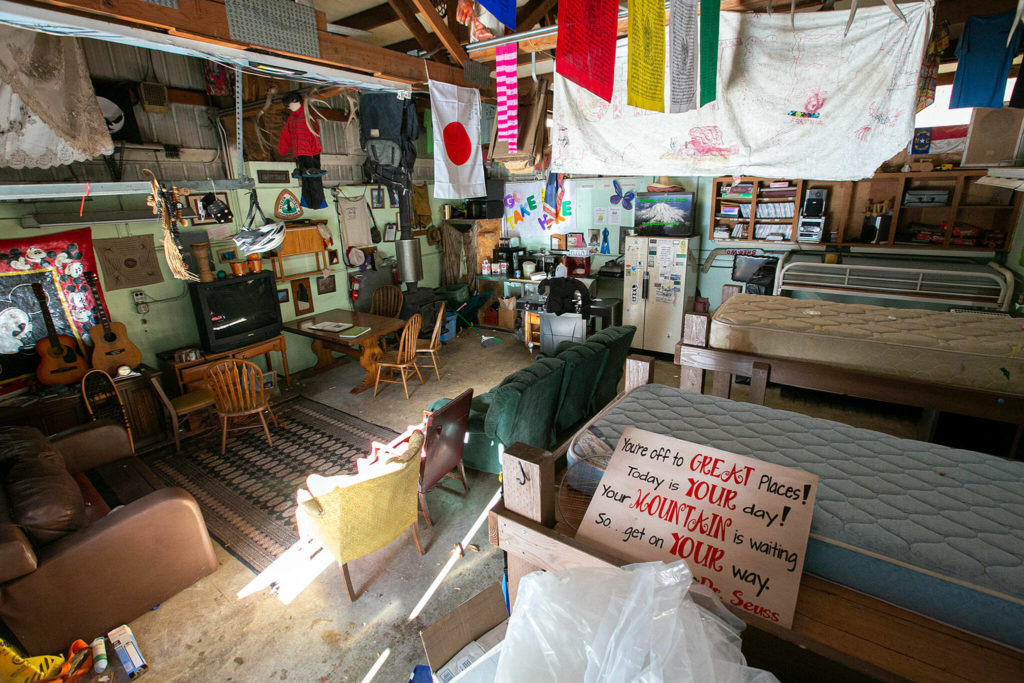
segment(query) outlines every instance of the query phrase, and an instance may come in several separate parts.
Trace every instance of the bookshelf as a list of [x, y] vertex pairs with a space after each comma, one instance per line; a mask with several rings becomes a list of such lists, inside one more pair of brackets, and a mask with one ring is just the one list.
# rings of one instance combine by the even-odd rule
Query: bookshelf
[[799, 201], [802, 195], [804, 181], [800, 179], [791, 180], [743, 176], [735, 184], [732, 177], [716, 178], [714, 182], [714, 208], [711, 219], [711, 238], [717, 241], [792, 242], [796, 239], [799, 211]]
[[[732, 177], [719, 177], [714, 180], [714, 209], [710, 220], [709, 237], [715, 241], [756, 243], [762, 245], [797, 243], [799, 215], [807, 189], [828, 190], [825, 213], [826, 221], [822, 244], [879, 248], [974, 251], [1007, 251], [1010, 247], [1024, 201], [1024, 194], [983, 183], [986, 169], [955, 169], [946, 171], [876, 173], [872, 178], [856, 181], [830, 181], [741, 177], [739, 183], [746, 192], [728, 191], [734, 184]], [[797, 188], [793, 197], [773, 197], [765, 194], [774, 182]], [[770, 217], [778, 205], [792, 206], [793, 216]]]

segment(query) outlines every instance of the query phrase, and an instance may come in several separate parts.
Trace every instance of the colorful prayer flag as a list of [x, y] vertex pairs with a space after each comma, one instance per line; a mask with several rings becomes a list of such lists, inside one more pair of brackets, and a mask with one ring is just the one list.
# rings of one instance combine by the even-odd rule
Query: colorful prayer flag
[[717, 73], [719, 44], [720, 0], [701, 0], [700, 7], [700, 107], [717, 99]]
[[658, 112], [664, 112], [665, 16], [663, 0], [628, 0], [629, 27], [628, 38], [627, 101], [630, 106]]
[[617, 25], [618, 3], [614, 0], [560, 0], [558, 10], [558, 25], [555, 69], [557, 73], [584, 88], [605, 101], [610, 101], [612, 95]]
[[669, 12], [669, 34], [670, 113], [680, 113], [690, 111], [696, 108], [698, 53], [698, 0], [671, 0]]

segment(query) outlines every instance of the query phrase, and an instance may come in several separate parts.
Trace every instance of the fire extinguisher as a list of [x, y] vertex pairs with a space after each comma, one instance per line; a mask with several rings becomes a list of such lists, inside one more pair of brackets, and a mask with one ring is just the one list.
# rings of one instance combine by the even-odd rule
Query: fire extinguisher
[[349, 282], [350, 298], [353, 302], [359, 300], [359, 293], [361, 285], [361, 278], [353, 274], [349, 274]]

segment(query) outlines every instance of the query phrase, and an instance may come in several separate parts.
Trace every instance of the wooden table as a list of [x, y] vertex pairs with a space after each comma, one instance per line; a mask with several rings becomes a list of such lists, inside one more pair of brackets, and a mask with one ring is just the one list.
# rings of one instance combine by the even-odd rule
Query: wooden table
[[[383, 354], [379, 342], [380, 338], [390, 333], [400, 331], [404, 326], [406, 321], [396, 318], [391, 318], [348, 310], [334, 309], [328, 311], [285, 323], [283, 330], [313, 339], [311, 348], [318, 358], [314, 371], [318, 372], [335, 366], [337, 362], [332, 352], [336, 351], [358, 359], [366, 374], [362, 382], [351, 390], [353, 395], [374, 387], [378, 364]], [[309, 326], [323, 322], [337, 322], [370, 328], [369, 332], [353, 339], [343, 339], [336, 333], [309, 329]], [[358, 346], [362, 351], [354, 349]]]
[[209, 367], [216, 362], [231, 359], [249, 360], [263, 355], [269, 372], [273, 371], [270, 353], [274, 351], [280, 353], [285, 379], [290, 388], [291, 381], [284, 336], [280, 334], [272, 338], [250, 344], [218, 353], [202, 353], [198, 359], [191, 361], [178, 361], [167, 359], [161, 361], [161, 365], [169, 370], [175, 381], [177, 391], [177, 395], [205, 387]]

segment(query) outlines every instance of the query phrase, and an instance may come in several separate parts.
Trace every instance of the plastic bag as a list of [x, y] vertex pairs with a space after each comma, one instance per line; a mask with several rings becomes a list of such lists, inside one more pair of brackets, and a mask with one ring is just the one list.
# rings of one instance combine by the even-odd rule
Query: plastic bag
[[536, 572], [523, 578], [509, 624], [495, 680], [501, 682], [581, 681], [588, 683], [611, 681], [640, 681], [769, 683], [777, 680], [771, 673], [748, 667], [740, 650], [740, 632], [745, 625], [702, 587], [692, 585], [692, 575], [684, 561], [668, 564], [653, 561], [620, 568], [590, 568], [551, 572]]

